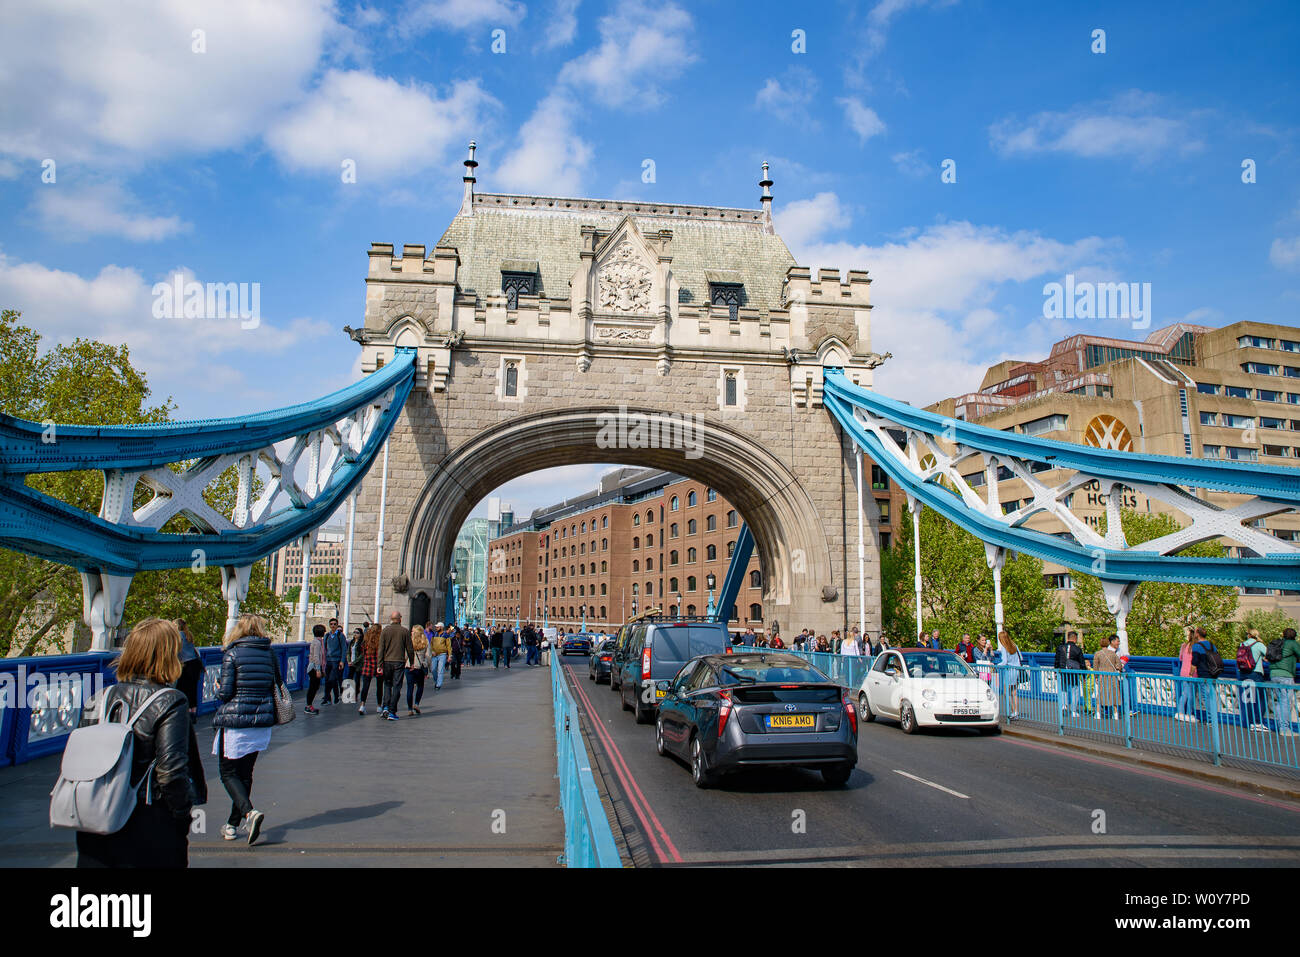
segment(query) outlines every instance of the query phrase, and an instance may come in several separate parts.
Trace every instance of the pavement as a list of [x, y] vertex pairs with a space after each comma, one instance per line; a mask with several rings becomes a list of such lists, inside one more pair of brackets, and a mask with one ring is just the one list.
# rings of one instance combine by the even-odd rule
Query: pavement
[[[464, 667], [461, 681], [446, 680], [440, 693], [427, 684], [420, 716], [386, 722], [375, 715], [373, 686], [367, 716], [358, 716], [356, 705], [320, 706], [320, 715], [304, 715], [305, 692], [293, 693], [299, 712], [293, 723], [275, 729], [271, 749], [260, 757], [254, 773], [253, 802], [267, 815], [260, 841], [250, 848], [243, 839], [225, 843], [218, 834], [231, 806], [217, 775], [210, 716], [198, 720], [209, 794], [204, 833], [191, 835], [190, 867], [303, 866], [555, 867], [563, 849], [563, 820], [560, 814], [549, 669], [525, 666], [520, 659], [512, 668]], [[59, 867], [75, 865], [74, 833], [48, 827], [49, 791], [58, 775], [59, 755], [0, 770], [0, 867]]]
[[607, 791], [613, 829], [634, 866], [969, 866], [1294, 867], [1300, 864], [1300, 800], [1268, 791], [1252, 791], [1123, 757], [1089, 753], [1025, 735], [980, 736], [969, 729], [940, 729], [907, 736], [889, 719], [859, 723], [859, 763], [846, 788], [827, 787], [813, 771], [762, 769], [726, 779], [714, 789], [696, 789], [684, 762], [655, 753], [652, 725], [637, 725], [606, 685], [589, 682], [585, 659], [567, 662], [598, 784]]

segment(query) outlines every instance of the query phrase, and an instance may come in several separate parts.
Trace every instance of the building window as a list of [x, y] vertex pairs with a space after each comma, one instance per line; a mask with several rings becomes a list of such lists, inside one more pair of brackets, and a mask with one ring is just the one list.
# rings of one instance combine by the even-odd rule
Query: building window
[[762, 621], [762, 613], [761, 604], [756, 603], [749, 606], [749, 621]]
[[890, 522], [890, 504], [889, 500], [879, 500], [877, 503], [879, 510], [879, 518], [881, 522]]
[[639, 585], [634, 582], [631, 587], [632, 587], [632, 592], [633, 596], [637, 596], [639, 593]]
[[687, 531], [688, 535], [696, 535], [698, 526], [696, 519], [690, 519], [687, 524]]
[[508, 397], [518, 397], [518, 363], [514, 361], [507, 361], [505, 368], [505, 395]]
[[871, 467], [871, 486], [873, 490], [889, 490], [889, 480], [887, 474], [877, 465], [873, 464]]
[[688, 604], [686, 610], [686, 617], [694, 617], [697, 613], [696, 606], [692, 604]]
[[645, 514], [645, 520], [647, 524], [652, 524], [654, 521], [654, 515], [653, 510], [648, 510]]
[[1203, 411], [1199, 413], [1200, 423], [1203, 426], [1218, 426], [1218, 417], [1217, 413]]
[[715, 489], [709, 487], [706, 492], [706, 501], [711, 502], [715, 501], [717, 497], [717, 493]]
[[669, 587], [670, 591], [674, 593], [679, 590], [679, 579], [675, 577], [671, 577], [669, 581]]
[[640, 565], [639, 560], [633, 560], [632, 565], [632, 572], [640, 572]]
[[653, 582], [645, 582], [645, 596], [653, 596]]
[[738, 401], [737, 392], [737, 379], [735, 371], [727, 371], [724, 375], [724, 405], [731, 407], [736, 406]]
[[736, 542], [734, 540], [727, 542], [727, 555], [729, 559], [734, 553]]
[[1243, 348], [1248, 347], [1252, 347], [1264, 349], [1274, 349], [1274, 339], [1247, 335], [1238, 337], [1238, 347]]
[[653, 571], [653, 558], [646, 558], [646, 571]]
[[1197, 389], [1198, 393], [1208, 395], [1220, 395], [1221, 386], [1216, 384], [1202, 383], [1197, 383]]
[[653, 534], [648, 534], [646, 537], [646, 547], [648, 548], [653, 547], [654, 543], [654, 538]]
[[672, 523], [670, 526], [670, 537], [675, 538], [679, 537], [679, 527], [677, 523]]
[[741, 302], [743, 285], [738, 283], [710, 283], [710, 304], [728, 307], [729, 321], [738, 321], [738, 309]]
[[695, 563], [697, 560], [697, 549], [693, 547], [687, 550], [687, 563]]
[[688, 507], [692, 507], [696, 506], [697, 502], [697, 497], [695, 491], [688, 492], [687, 503]]
[[689, 592], [693, 592], [697, 590], [697, 580], [695, 576], [687, 576], [687, 586], [686, 590]]
[[602, 561], [600, 568], [602, 574], [607, 573], [607, 561]]
[[750, 588], [761, 588], [761, 572], [756, 569], [750, 572]]
[[608, 551], [608, 538], [602, 538], [601, 543], [601, 551]]
[[717, 559], [716, 545], [709, 544], [706, 548], [706, 560], [711, 562]]
[[639, 513], [633, 514], [632, 525], [635, 527], [639, 527], [640, 523], [640, 517]]
[[738, 523], [738, 513], [734, 510], [729, 510], [727, 514], [727, 527], [731, 528], [733, 527], [737, 527]]
[[717, 516], [712, 514], [706, 517], [706, 531], [715, 531], [717, 527]]
[[679, 510], [679, 500], [677, 496], [673, 496], [670, 501], [670, 510], [675, 511]]
[[639, 549], [640, 545], [640, 537], [634, 537], [632, 541], [632, 549]]
[[517, 302], [519, 294], [534, 295], [536, 277], [535, 273], [508, 271], [502, 270], [502, 291], [505, 292], [507, 308], [513, 310], [517, 308]]
[[608, 515], [604, 515], [606, 516], [602, 516], [602, 521], [601, 528], [608, 528]]
[[679, 552], [675, 550], [671, 550], [669, 557], [669, 564], [675, 566], [679, 563]]

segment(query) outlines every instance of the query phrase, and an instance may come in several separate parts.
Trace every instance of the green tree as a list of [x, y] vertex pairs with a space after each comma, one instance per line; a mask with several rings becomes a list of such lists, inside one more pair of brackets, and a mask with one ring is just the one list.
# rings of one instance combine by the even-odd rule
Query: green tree
[[1229, 632], [1224, 643], [1221, 647], [1221, 654], [1226, 658], [1230, 656], [1235, 657], [1236, 650], [1245, 639], [1246, 633], [1251, 629], [1257, 630], [1262, 641], [1266, 644], [1273, 639], [1281, 636], [1282, 631], [1287, 628], [1300, 629], [1300, 624], [1280, 608], [1254, 608], [1249, 611], [1241, 622], [1230, 623]]
[[315, 576], [311, 583], [313, 601], [326, 602], [337, 604], [340, 600], [341, 592], [341, 576], [333, 574]]
[[[174, 407], [170, 400], [153, 406], [146, 377], [131, 365], [128, 348], [82, 339], [41, 352], [41, 337], [35, 330], [22, 324], [19, 312], [7, 309], [0, 313], [0, 411], [34, 421], [62, 424], [137, 424], [169, 421]], [[0, 657], [10, 653], [16, 636], [22, 636], [22, 654], [58, 649], [50, 644], [51, 636], [60, 637], [82, 614], [81, 584], [76, 569], [0, 548]], [[126, 624], [148, 616], [184, 617], [199, 643], [221, 640], [227, 607], [221, 596], [219, 570], [210, 567], [198, 572], [188, 569], [142, 572], [133, 579], [123, 615]], [[71, 471], [30, 476], [28, 485], [47, 495], [95, 514], [104, 485], [99, 471]], [[287, 614], [265, 587], [265, 571], [253, 568], [246, 609], [268, 616], [274, 625], [287, 623]], [[236, 488], [233, 468], [204, 491], [209, 504], [229, 514]], [[189, 530], [186, 520], [177, 517], [162, 529], [169, 532]], [[137, 508], [151, 494], [139, 485], [133, 495]]]
[[[1212, 636], [1222, 637], [1237, 611], [1238, 597], [1234, 587], [1149, 581], [1138, 585], [1126, 624], [1131, 654], [1175, 656], [1189, 626], [1201, 626]], [[1094, 576], [1076, 573], [1074, 601], [1081, 627], [1089, 637], [1087, 646], [1092, 647], [1101, 635], [1108, 635], [1115, 630], [1114, 617], [1107, 608], [1100, 580]], [[1125, 510], [1121, 514], [1121, 524], [1125, 539], [1131, 547], [1176, 532], [1180, 526], [1172, 516], [1164, 513], [1145, 513]], [[1189, 557], [1222, 557], [1225, 549], [1215, 542], [1203, 542], [1185, 548], [1176, 554]], [[1106, 530], [1106, 519], [1104, 515], [1101, 522], [1102, 535]]]
[[[993, 575], [987, 564], [982, 541], [930, 509], [924, 509], [921, 518], [922, 626], [927, 633], [937, 627], [946, 646], [952, 647], [963, 633], [994, 636], [994, 598]], [[1025, 554], [1007, 558], [1002, 573], [1004, 625], [1022, 647], [1030, 649], [1048, 646], [1062, 611], [1044, 582], [1042, 561]], [[893, 642], [911, 643], [915, 637], [914, 555], [911, 536], [899, 535], [891, 548], [882, 554], [882, 613], [886, 633]]]

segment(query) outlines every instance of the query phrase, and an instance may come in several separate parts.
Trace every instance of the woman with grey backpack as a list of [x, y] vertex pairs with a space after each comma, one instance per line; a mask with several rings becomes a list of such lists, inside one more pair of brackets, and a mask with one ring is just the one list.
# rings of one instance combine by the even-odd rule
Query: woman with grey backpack
[[253, 770], [258, 755], [269, 747], [272, 730], [276, 722], [275, 688], [278, 682], [278, 671], [271, 649], [264, 620], [259, 615], [244, 613], [226, 636], [217, 693], [220, 702], [213, 721], [217, 730], [213, 751], [219, 758], [220, 778], [232, 800], [231, 814], [220, 832], [224, 840], [234, 841], [241, 829], [247, 830], [247, 844], [255, 844], [265, 816], [251, 802]]
[[183, 868], [188, 866], [188, 841], [192, 807], [207, 800], [202, 767], [193, 767], [190, 756], [198, 754], [186, 696], [171, 686], [181, 676], [181, 636], [173, 622], [152, 618], [139, 622], [128, 636], [115, 666], [117, 683], [104, 690], [98, 714], [100, 724], [116, 721], [131, 745], [129, 774], [123, 792], [128, 803], [121, 812], [130, 814], [123, 826], [100, 821], [97, 831], [86, 830], [94, 808], [94, 794], [72, 795], [71, 804], [60, 797], [63, 788], [73, 789], [77, 780], [90, 782], [85, 771], [80, 776], [69, 765], [77, 760], [65, 754], [63, 773], [55, 790], [50, 823], [77, 827], [77, 867], [140, 868]]

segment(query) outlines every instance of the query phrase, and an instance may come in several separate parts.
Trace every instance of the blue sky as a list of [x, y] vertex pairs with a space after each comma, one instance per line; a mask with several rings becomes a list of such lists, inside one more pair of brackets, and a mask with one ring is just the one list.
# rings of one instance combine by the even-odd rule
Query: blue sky
[[[1063, 4], [906, 0], [808, 5], [704, 2], [684, 5], [584, 0], [447, 0], [364, 4], [292, 0], [101, 3], [53, 0], [40, 4], [5, 3], [0, 41], [0, 304], [17, 307], [52, 340], [84, 335], [128, 342], [159, 396], [172, 395], [183, 418], [249, 412], [328, 392], [356, 376], [356, 346], [339, 330], [363, 318], [365, 253], [371, 241], [434, 243], [459, 205], [465, 142], [479, 142], [479, 189], [756, 207], [760, 161], [771, 162], [778, 227], [801, 264], [868, 269], [873, 277], [873, 349], [895, 355], [876, 375], [880, 390], [919, 404], [976, 388], [985, 366], [1005, 358], [1034, 358], [1076, 330], [1140, 338], [1124, 320], [1045, 320], [1043, 284], [1076, 277], [1152, 284], [1153, 329], [1182, 319], [1214, 326], [1248, 318], [1296, 325], [1300, 289], [1300, 5], [1292, 3]], [[260, 323], [153, 318], [150, 287], [178, 269], [200, 281], [260, 283]], [[517, 482], [504, 492], [523, 512], [594, 483], [597, 468]], [[355, 160], [356, 183], [342, 183], [342, 161]], [[941, 182], [943, 161], [955, 162], [956, 183]], [[1241, 182], [1245, 159], [1254, 160], [1256, 183]], [[1105, 30], [1105, 53], [1092, 53], [1096, 29]], [[641, 181], [646, 159], [654, 162], [654, 183]]]

